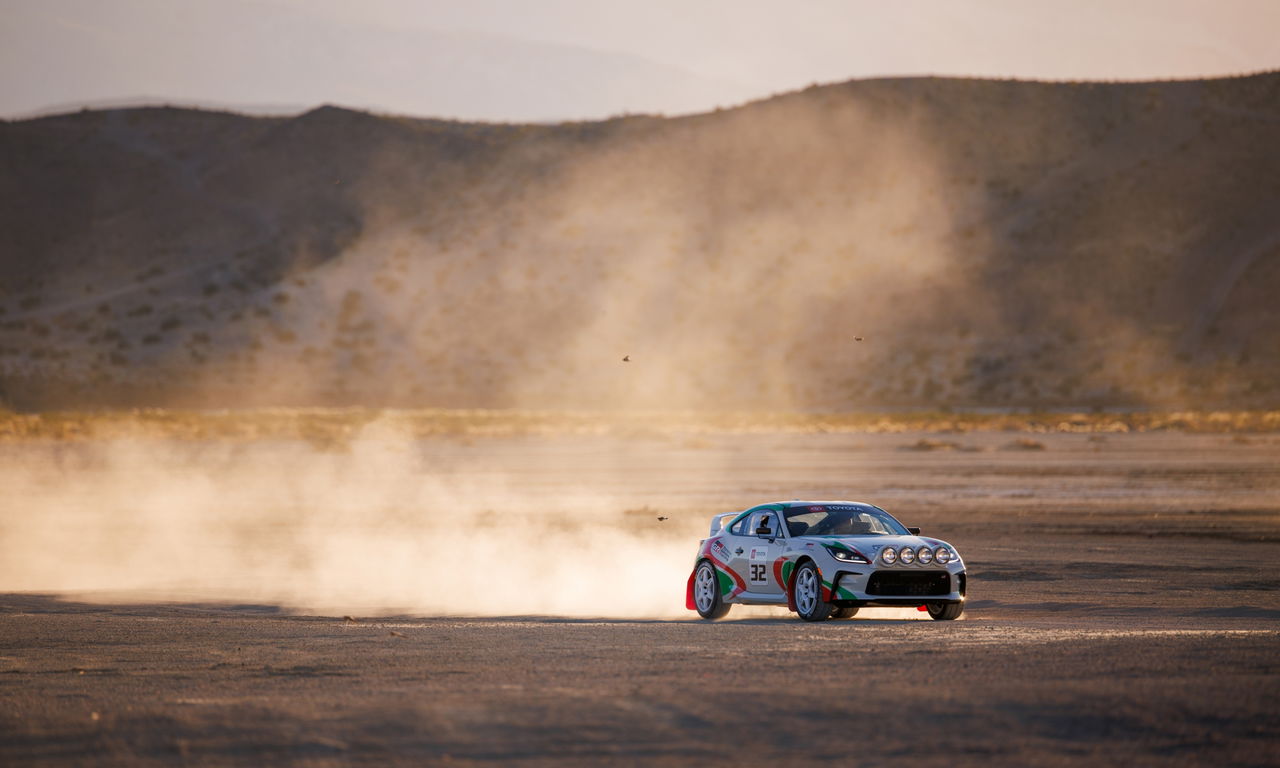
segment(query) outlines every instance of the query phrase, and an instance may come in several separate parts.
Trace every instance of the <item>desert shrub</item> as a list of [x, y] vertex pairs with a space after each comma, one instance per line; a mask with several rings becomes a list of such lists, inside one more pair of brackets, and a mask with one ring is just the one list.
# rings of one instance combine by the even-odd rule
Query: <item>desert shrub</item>
[[25, 297], [19, 301], [19, 308], [23, 310], [31, 310], [37, 308], [42, 302], [41, 297], [32, 296]]
[[215, 295], [220, 291], [220, 287], [213, 283], [208, 283], [203, 286], [202, 291], [203, 296], [208, 297]]
[[160, 327], [160, 331], [168, 331], [173, 330], [181, 326], [181, 320], [177, 317], [171, 316], [162, 323]]
[[160, 335], [154, 334], [147, 334], [142, 338], [141, 343], [145, 345], [152, 345], [160, 343], [161, 339]]
[[129, 317], [140, 317], [150, 315], [153, 311], [153, 307], [149, 304], [145, 304], [134, 308], [125, 314]]

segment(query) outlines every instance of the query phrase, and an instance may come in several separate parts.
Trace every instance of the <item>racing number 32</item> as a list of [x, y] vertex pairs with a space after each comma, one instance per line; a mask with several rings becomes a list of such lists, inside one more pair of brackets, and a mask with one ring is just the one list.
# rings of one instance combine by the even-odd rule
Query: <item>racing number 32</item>
[[765, 564], [750, 563], [750, 581], [753, 583], [764, 583], [767, 579], [767, 570]]

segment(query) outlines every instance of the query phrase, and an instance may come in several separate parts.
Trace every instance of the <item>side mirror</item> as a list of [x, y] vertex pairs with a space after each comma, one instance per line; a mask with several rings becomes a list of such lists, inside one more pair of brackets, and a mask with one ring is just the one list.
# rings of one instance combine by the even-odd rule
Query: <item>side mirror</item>
[[908, 527], [909, 532], [914, 535], [919, 535], [922, 530], [918, 527]]

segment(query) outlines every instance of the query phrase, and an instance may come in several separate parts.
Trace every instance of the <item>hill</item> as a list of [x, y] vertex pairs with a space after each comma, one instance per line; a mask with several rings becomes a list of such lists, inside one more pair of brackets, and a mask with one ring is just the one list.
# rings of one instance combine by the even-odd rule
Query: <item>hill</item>
[[90, 111], [0, 124], [0, 397], [14, 407], [328, 405], [846, 409], [887, 406], [1138, 406], [1275, 407], [1280, 396], [1280, 73], [1220, 80], [1111, 84], [906, 78], [821, 86], [728, 110], [681, 118], [635, 116], [594, 123], [511, 125], [408, 119], [323, 107], [289, 119], [161, 108]]

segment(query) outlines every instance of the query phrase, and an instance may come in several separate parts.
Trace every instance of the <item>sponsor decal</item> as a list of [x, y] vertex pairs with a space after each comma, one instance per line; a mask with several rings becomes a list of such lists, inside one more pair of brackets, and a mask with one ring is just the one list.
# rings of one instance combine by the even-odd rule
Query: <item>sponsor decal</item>
[[730, 558], [729, 549], [722, 539], [716, 538], [709, 542], [707, 548], [707, 555], [715, 567], [721, 592], [726, 598], [732, 598], [746, 589], [746, 584], [739, 575], [727, 565]]

